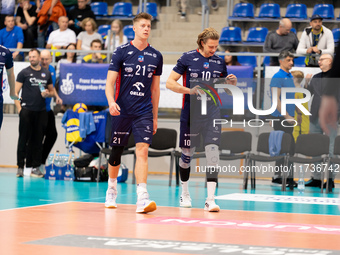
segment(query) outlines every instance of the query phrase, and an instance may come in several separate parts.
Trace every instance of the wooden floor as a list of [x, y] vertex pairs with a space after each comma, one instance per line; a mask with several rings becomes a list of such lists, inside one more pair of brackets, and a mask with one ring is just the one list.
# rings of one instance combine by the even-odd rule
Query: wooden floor
[[[177, 254], [187, 254], [186, 250], [192, 252], [192, 248], [197, 248], [204, 243], [231, 245], [235, 247], [242, 247], [253, 246], [259, 249], [281, 247], [319, 250], [333, 250], [333, 253], [319, 253], [323, 254], [340, 254], [340, 221], [339, 216], [262, 212], [223, 210], [219, 213], [208, 213], [201, 209], [189, 209], [170, 207], [159, 207], [155, 212], [148, 214], [135, 214], [135, 205], [121, 205], [116, 209], [105, 209], [102, 203], [67, 202], [57, 204], [45, 205], [26, 208], [0, 211], [0, 254], [47, 254], [51, 255], [70, 254], [98, 254], [165, 254], [165, 252], [174, 252], [171, 246], [163, 245], [163, 248], [145, 247], [133, 241], [146, 239], [149, 245], [151, 240], [168, 241], [178, 241], [184, 243], [175, 250]], [[92, 248], [86, 247], [87, 239], [103, 237], [102, 241]], [[124, 244], [118, 245], [116, 238], [131, 238], [128, 245]], [[184, 246], [185, 242], [194, 242], [192, 247]], [[271, 253], [243, 253], [247, 254], [273, 254]], [[134, 245], [141, 248], [132, 251]], [[115, 250], [115, 246], [119, 246], [120, 250]], [[293, 254], [317, 254], [316, 253], [304, 253]], [[333, 231], [325, 230], [328, 226]], [[276, 254], [292, 254], [290, 253], [272, 253]], [[227, 245], [224, 249], [230, 249]], [[112, 245], [104, 243], [110, 243], [111, 239]]]

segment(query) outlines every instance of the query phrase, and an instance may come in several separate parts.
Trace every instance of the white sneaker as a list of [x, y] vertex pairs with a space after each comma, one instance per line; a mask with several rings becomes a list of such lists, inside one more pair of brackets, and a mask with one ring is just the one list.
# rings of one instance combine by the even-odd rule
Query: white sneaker
[[180, 207], [189, 208], [191, 208], [192, 207], [190, 195], [187, 191], [187, 193], [183, 193], [180, 198]]
[[206, 211], [213, 212], [218, 212], [220, 211], [220, 207], [215, 203], [214, 198], [207, 198], [205, 204], [204, 210]]
[[106, 196], [105, 207], [108, 208], [115, 208], [117, 207], [116, 200], [118, 192], [117, 191], [114, 187], [110, 187], [107, 189]]
[[146, 192], [145, 192], [140, 195], [138, 195], [137, 206], [136, 212], [139, 213], [146, 213], [154, 211], [157, 209], [156, 203], [153, 201], [149, 199], [149, 194]]

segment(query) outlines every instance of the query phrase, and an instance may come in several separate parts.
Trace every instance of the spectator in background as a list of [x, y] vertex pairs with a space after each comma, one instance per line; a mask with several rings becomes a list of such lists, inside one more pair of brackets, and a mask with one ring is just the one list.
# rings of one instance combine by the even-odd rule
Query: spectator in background
[[69, 20], [69, 28], [74, 31], [77, 35], [83, 30], [81, 25], [81, 21], [82, 21], [86, 18], [91, 18], [94, 20], [95, 20], [95, 16], [89, 5], [87, 5], [87, 1], [85, 0], [78, 0], [78, 5], [74, 8], [70, 10], [68, 14]]
[[68, 29], [68, 18], [65, 16], [61, 16], [58, 21], [59, 29], [56, 30], [51, 33], [48, 40], [46, 47], [46, 48], [51, 50], [52, 46], [57, 49], [65, 49], [65, 47], [71, 43], [76, 43], [76, 36], [74, 32], [72, 30]]
[[[94, 53], [86, 55], [82, 60], [82, 63], [106, 63], [107, 61], [107, 60], [106, 56], [100, 53]], [[97, 51], [102, 50], [102, 42], [98, 39], [96, 39], [91, 42], [91, 50], [93, 51]]]
[[333, 35], [331, 30], [322, 25], [322, 17], [314, 13], [310, 20], [310, 27], [307, 27], [303, 32], [301, 36], [299, 44], [298, 43], [297, 53], [307, 55], [306, 60], [305, 58], [305, 63], [307, 67], [318, 67], [318, 60], [322, 54], [334, 54], [334, 40]]
[[19, 0], [19, 7], [17, 8], [16, 17], [16, 22], [17, 26], [21, 28], [23, 30], [24, 38], [24, 48], [34, 48], [34, 42], [36, 37], [37, 39], [37, 15], [36, 11], [37, 7], [34, 5], [30, 4], [30, 0]]
[[69, 12], [72, 8], [77, 6], [77, 2], [79, 1], [76, 0], [60, 0], [64, 7], [68, 15]]
[[[77, 37], [77, 50], [82, 50], [87, 51], [91, 50], [91, 42], [96, 39], [98, 39], [103, 44], [102, 37], [99, 33], [95, 32], [97, 28], [96, 22], [91, 18], [85, 18], [81, 23], [85, 31], [80, 32]], [[87, 53], [83, 55], [83, 56], [87, 54]]]
[[[58, 61], [56, 73], [56, 77], [58, 80], [60, 73], [60, 64], [63, 63], [76, 63], [77, 59], [77, 54], [74, 52], [66, 52], [63, 57], [63, 58]], [[65, 48], [68, 50], [75, 50], [76, 48], [76, 44], [72, 43], [71, 43]]]
[[[296, 143], [297, 137], [301, 134], [308, 134], [309, 132], [309, 116], [304, 115], [296, 106], [295, 111], [295, 119], [298, 123], [294, 128], [293, 132], [293, 136]], [[296, 88], [301, 88], [301, 84], [304, 78], [304, 73], [301, 71], [292, 71], [291, 73], [293, 77], [294, 84]], [[299, 92], [295, 93], [295, 98], [298, 99], [302, 99], [305, 97], [303, 93]], [[308, 104], [308, 102], [302, 104], [307, 110], [309, 109]]]
[[14, 101], [19, 113], [19, 135], [17, 151], [17, 162], [18, 168], [17, 173], [17, 177], [23, 177], [23, 169], [25, 165], [25, 159], [27, 159], [27, 143], [29, 146], [28, 150], [32, 152], [32, 157], [31, 166], [26, 163], [26, 167], [32, 167], [31, 176], [41, 178], [44, 176], [39, 169], [41, 164], [42, 150], [42, 143], [47, 122], [47, 116], [45, 98], [54, 96], [53, 86], [50, 72], [40, 66], [40, 52], [36, 49], [32, 49], [29, 53], [29, 58], [30, 66], [22, 70], [17, 76], [15, 88], [15, 95], [18, 97], [20, 91], [22, 90], [22, 101]]
[[58, 25], [59, 17], [64, 16], [66, 15], [66, 11], [65, 9], [59, 0], [36, 0], [37, 11], [38, 15], [37, 14], [38, 22], [37, 20], [38, 28], [38, 47], [40, 48], [44, 48], [45, 46], [45, 37], [46, 39], [48, 29], [50, 25], [52, 26], [53, 30], [57, 30], [58, 29]]
[[[10, 15], [8, 15], [5, 19], [5, 23], [6, 27], [0, 30], [0, 45], [2, 45], [8, 48], [15, 48], [19, 49], [23, 48], [24, 38], [23, 32], [21, 28], [17, 26], [15, 26], [14, 16]], [[19, 51], [15, 51], [14, 53], [13, 51], [13, 57], [14, 61], [21, 61], [25, 58], [23, 53]]]
[[7, 15], [14, 15], [15, 9], [15, 0], [1, 0], [0, 11], [0, 29], [6, 28], [4, 22]]
[[[311, 74], [306, 74], [306, 87], [311, 93], [311, 95], [314, 95], [313, 100], [311, 105], [310, 128], [310, 133], [318, 133], [323, 134], [324, 132], [320, 125], [319, 118], [319, 111], [321, 104], [321, 99], [324, 93], [324, 89], [327, 81], [329, 77], [333, 62], [333, 56], [329, 54], [322, 54], [318, 61], [320, 68], [322, 72], [318, 73], [313, 76], [313, 78]], [[321, 173], [316, 171], [312, 171], [312, 175], [310, 180], [306, 182], [305, 186], [314, 187], [321, 187]], [[329, 149], [329, 153], [331, 157], [333, 156], [334, 142], [337, 135], [337, 129], [332, 129], [329, 135], [330, 140]], [[335, 96], [340, 101], [340, 94], [338, 90]], [[330, 177], [334, 180], [336, 173], [334, 171]], [[340, 110], [338, 106], [338, 118], [340, 114]], [[330, 184], [334, 187], [334, 183]], [[308, 85], [308, 80], [310, 82]], [[339, 125], [337, 123], [336, 127]]]
[[179, 8], [178, 13], [179, 14], [181, 15], [181, 19], [185, 19], [186, 17], [187, 1], [188, 0], [177, 0], [177, 4], [178, 8]]
[[[112, 51], [119, 46], [127, 43], [128, 41], [127, 37], [123, 34], [123, 25], [121, 21], [117, 19], [116, 19], [112, 21], [111, 26], [111, 36], [106, 38], [104, 48], [107, 49], [108, 49], [109, 40], [110, 42], [110, 50]], [[113, 36], [115, 35], [115, 40], [113, 40]]]
[[[291, 32], [292, 26], [292, 25], [291, 21], [287, 18], [283, 18], [279, 23], [279, 27], [276, 31], [272, 31], [267, 34], [264, 45], [263, 50], [263, 52], [270, 53], [279, 53], [284, 50], [294, 53], [296, 50], [298, 46], [299, 42], [297, 37], [295, 33]], [[280, 66], [279, 61], [277, 57], [270, 57], [270, 66]]]
[[[225, 55], [224, 58], [225, 62], [227, 66], [241, 66], [241, 65], [238, 61], [238, 60], [237, 56]], [[229, 53], [233, 52], [229, 49], [225, 50], [225, 53]]]

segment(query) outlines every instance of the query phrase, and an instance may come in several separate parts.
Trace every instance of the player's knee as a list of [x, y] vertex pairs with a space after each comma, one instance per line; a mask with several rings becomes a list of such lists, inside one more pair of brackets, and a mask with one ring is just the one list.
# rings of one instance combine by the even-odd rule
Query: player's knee
[[117, 166], [120, 165], [121, 161], [121, 156], [124, 150], [124, 146], [113, 146], [111, 152], [109, 159], [109, 164], [113, 166]]
[[207, 162], [208, 167], [209, 166], [217, 166], [219, 163], [219, 149], [217, 145], [213, 144], [210, 144], [205, 146], [205, 150]]
[[180, 168], [181, 167], [185, 169], [190, 167], [190, 163], [195, 150], [195, 148], [182, 148], [182, 152], [181, 157], [179, 161]]

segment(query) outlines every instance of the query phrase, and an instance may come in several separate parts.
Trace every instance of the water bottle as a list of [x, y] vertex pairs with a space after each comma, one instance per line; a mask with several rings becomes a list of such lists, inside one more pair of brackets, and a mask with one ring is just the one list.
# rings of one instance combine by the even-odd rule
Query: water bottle
[[300, 194], [304, 193], [305, 188], [304, 173], [301, 165], [300, 167], [299, 176], [298, 183], [298, 187], [297, 185], [298, 191]]
[[44, 92], [45, 90], [45, 88], [41, 83], [40, 81], [39, 84], [40, 92]]
[[53, 154], [49, 154], [47, 161], [46, 167], [47, 166], [48, 166], [52, 164], [53, 160]]

